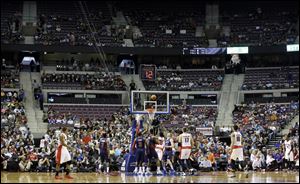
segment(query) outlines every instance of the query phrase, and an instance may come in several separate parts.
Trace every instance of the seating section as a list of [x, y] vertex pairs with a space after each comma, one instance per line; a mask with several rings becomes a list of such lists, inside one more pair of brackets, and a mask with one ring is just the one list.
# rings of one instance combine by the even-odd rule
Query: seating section
[[299, 68], [298, 66], [296, 67], [285, 67], [268, 69], [268, 68], [262, 69], [264, 68], [258, 69], [246, 69], [244, 82], [242, 86], [242, 90], [253, 90], [274, 89], [282, 89], [295, 88], [299, 88]]
[[218, 114], [217, 107], [204, 106], [200, 107], [192, 106], [194, 107], [184, 106], [177, 106], [179, 107], [174, 107], [171, 109], [172, 113], [171, 114], [163, 115], [159, 115], [158, 118], [164, 122], [163, 126], [167, 129], [169, 130], [167, 131], [178, 129], [185, 127], [189, 127], [194, 130], [191, 132], [195, 133], [196, 127], [214, 127], [216, 122], [217, 116]]
[[[253, 103], [240, 105], [236, 105], [236, 106], [233, 112], [233, 123], [239, 126], [244, 135], [244, 141], [246, 147], [251, 146], [254, 142], [260, 149], [264, 145], [266, 145], [270, 139], [286, 125], [299, 113], [299, 102], [293, 102], [288, 104], [279, 104], [271, 103], [265, 104]], [[263, 137], [260, 139], [258, 138]]]
[[19, 43], [19, 42], [24, 40], [24, 36], [23, 36], [21, 31], [22, 25], [22, 1], [19, 1], [14, 0], [10, 1], [1, 1], [1, 43]]
[[[129, 114], [128, 108], [120, 106], [97, 106], [89, 105], [91, 106], [68, 105], [45, 105], [45, 108], [48, 108], [48, 121], [50, 124], [67, 124], [67, 119], [77, 120], [82, 118], [91, 120], [96, 119], [105, 119], [110, 120], [113, 114]], [[217, 107], [197, 107], [180, 106], [171, 108], [172, 114], [156, 115], [157, 119], [164, 121], [163, 126], [169, 130], [181, 128], [185, 126], [187, 122], [190, 127], [194, 128], [199, 127], [214, 127], [216, 121], [217, 115]], [[61, 121], [57, 122], [57, 119], [65, 119], [65, 123]]]
[[122, 104], [122, 102], [121, 95], [103, 95], [102, 97], [92, 98], [77, 98], [73, 97], [57, 96], [51, 97], [51, 102], [49, 99], [48, 102], [51, 103], [60, 103], [77, 104]]
[[[232, 46], [251, 45], [261, 45], [266, 46], [284, 44], [290, 44], [295, 43], [298, 34], [296, 30], [297, 15], [297, 11], [298, 11], [293, 2], [289, 2], [279, 5], [275, 3], [273, 5], [269, 3], [265, 4], [261, 3], [252, 3], [250, 2], [249, 6], [243, 2], [243, 4], [239, 6], [234, 2], [235, 5], [228, 3], [224, 3], [220, 5], [220, 10], [222, 17], [221, 21], [223, 26], [230, 26], [230, 36], [221, 35], [217, 42], [220, 47]], [[237, 10], [236, 7], [240, 7]]]
[[[125, 45], [124, 38], [132, 39], [135, 47], [157, 47], [170, 48], [193, 47], [208, 47], [209, 43], [204, 31], [196, 31], [197, 27], [206, 27], [205, 23], [206, 19], [205, 14], [205, 3], [189, 3], [185, 2], [173, 4], [161, 2], [159, 8], [155, 3], [149, 2], [144, 3], [138, 2], [131, 3], [117, 2], [90, 2], [86, 1], [81, 4], [77, 1], [59, 2], [55, 3], [49, 1], [38, 1], [37, 6], [38, 24], [35, 39], [35, 44], [54, 45], [67, 45], [121, 47]], [[233, 2], [219, 3], [219, 23], [221, 28], [229, 27], [229, 31], [224, 30], [216, 39], [219, 47], [237, 46], [246, 45], [256, 45], [265, 46], [296, 43], [298, 35], [297, 26], [298, 9], [294, 1], [288, 2], [280, 2], [271, 4], [262, 2], [258, 3], [246, 2]], [[1, 43], [19, 43], [25, 40], [22, 34], [22, 11], [23, 1], [1, 1]], [[118, 12], [122, 12], [127, 22], [133, 28], [128, 31], [128, 27], [116, 25], [113, 21], [113, 17], [117, 17]], [[85, 16], [82, 11], [82, 6], [87, 15]], [[85, 17], [87, 17], [90, 23], [88, 24]]]
[[105, 98], [104, 97], [102, 98], [98, 98], [92, 99], [93, 98], [88, 99], [90, 105], [91, 104], [122, 104], [122, 101], [121, 96], [117, 97], [113, 96]]
[[52, 109], [50, 110], [55, 111], [55, 114], [53, 115], [53, 119], [55, 119], [59, 116], [70, 113], [72, 116], [76, 116], [75, 119], [83, 118], [96, 119], [102, 119], [107, 118], [105, 119], [110, 119], [114, 113], [118, 112], [123, 107], [119, 106], [97, 106], [91, 105], [87, 106], [73, 105], [45, 105], [45, 108]]
[[157, 70], [157, 76], [156, 81], [152, 82], [153, 81], [143, 81], [144, 85], [147, 90], [180, 91], [217, 91], [221, 90], [223, 78], [224, 78], [224, 71], [222, 70], [193, 71], [181, 70]]
[[292, 101], [296, 101], [300, 98], [297, 96], [288, 96], [286, 97], [253, 97], [245, 98], [245, 103], [251, 103], [253, 100], [253, 102], [266, 103], [274, 102], [277, 103], [287, 103]]
[[[205, 6], [201, 4], [187, 3], [169, 4], [171, 3], [161, 3], [159, 8], [150, 2], [146, 3], [94, 2], [83, 2], [73, 1], [52, 3], [52, 1], [44, 1], [42, 2], [37, 2], [38, 26], [35, 38], [35, 44], [54, 45], [73, 45], [118, 47], [122, 47], [125, 43], [123, 39], [128, 38], [125, 26], [117, 26], [113, 24], [112, 17], [115, 16], [117, 11], [121, 11], [129, 24], [138, 28], [140, 32], [134, 30], [133, 41], [135, 47], [165, 47], [169, 48], [194, 47], [208, 47], [208, 38], [202, 34], [196, 37], [196, 26], [205, 26]], [[296, 42], [298, 34], [297, 31], [297, 9], [294, 2], [289, 2], [282, 4], [273, 3], [274, 5], [259, 3], [254, 3], [237, 5], [236, 2], [226, 3], [221, 2], [219, 5], [221, 27], [230, 27], [229, 35], [222, 33], [217, 40], [218, 46], [222, 47], [244, 45], [266, 45], [291, 44]], [[22, 25], [22, 1], [2, 1], [1, 6], [1, 41], [5, 43], [19, 43], [24, 40], [21, 29]], [[84, 7], [91, 26], [86, 21], [85, 16], [82, 12], [82, 7]], [[94, 38], [97, 40], [95, 45]]]
[[[112, 31], [111, 26], [111, 17], [109, 13], [108, 5], [104, 2], [82, 2], [82, 6], [87, 12], [86, 8], [88, 8], [87, 16], [89, 20], [90, 24], [87, 23], [85, 17], [82, 12], [81, 6], [78, 1], [72, 1], [64, 2], [62, 1], [55, 3], [51, 1], [42, 1], [37, 3], [38, 9], [39, 23], [39, 27], [35, 36], [35, 42], [39, 44], [50, 45], [85, 45], [91, 46], [95, 45], [93, 36], [95, 37], [97, 46], [121, 47], [123, 43], [123, 39], [118, 37], [119, 36]], [[93, 32], [92, 35], [89, 33]]]
[[83, 89], [92, 90], [126, 90], [126, 85], [124, 81], [122, 80], [120, 76], [116, 75], [103, 73], [99, 74], [68, 74], [70, 73], [64, 74], [52, 74], [46, 73], [48, 74], [43, 74], [41, 78], [42, 82], [42, 87], [45, 89], [66, 89], [85, 90]]
[[204, 47], [208, 46], [208, 40], [204, 37], [195, 37], [197, 25], [204, 25], [204, 6], [199, 7], [199, 5], [190, 5], [187, 3], [174, 5], [174, 4], [162, 5], [158, 8], [150, 3], [135, 3], [127, 5], [123, 4], [119, 5], [127, 19], [133, 26], [137, 26], [141, 32], [142, 37], [136, 36], [133, 40], [135, 47], [173, 47], [177, 48], [186, 47]]
[[80, 98], [66, 97], [62, 96], [62, 97], [57, 96], [59, 97], [54, 97], [52, 98], [54, 103], [65, 103], [80, 104], [85, 104], [87, 103], [85, 98]]
[[[11, 132], [7, 130], [11, 130], [15, 128], [16, 127], [21, 129], [18, 129], [24, 133], [27, 131], [27, 118], [25, 114], [25, 108], [24, 101], [23, 101], [25, 96], [23, 90], [15, 91], [5, 91], [1, 90], [1, 133], [3, 128], [4, 129], [6, 130], [2, 132], [9, 132], [8, 134]], [[11, 136], [13, 135], [8, 135]]]
[[15, 69], [7, 69], [7, 68], [4, 70], [1, 69], [1, 87], [6, 88], [20, 88], [20, 80], [19, 71]]
[[[217, 102], [208, 98], [206, 99], [199, 99], [195, 98], [197, 99], [186, 99], [185, 101], [187, 102], [184, 102], [188, 105], [215, 105], [216, 103]], [[184, 100], [185, 99], [170, 99], [170, 105], [182, 105]]]
[[106, 66], [112, 73], [113, 71], [117, 72], [118, 70], [117, 64], [114, 62], [110, 60], [109, 60], [105, 62], [101, 62], [99, 58], [97, 57], [96, 59], [92, 58], [88, 61], [89, 60], [76, 60], [72, 57], [73, 58], [69, 59], [64, 58], [60, 60], [56, 60], [56, 71], [82, 71], [101, 72], [105, 72], [106, 70]]

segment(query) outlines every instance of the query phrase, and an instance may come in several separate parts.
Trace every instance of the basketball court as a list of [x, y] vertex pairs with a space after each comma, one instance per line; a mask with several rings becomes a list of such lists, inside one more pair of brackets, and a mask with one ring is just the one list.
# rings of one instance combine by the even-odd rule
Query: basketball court
[[86, 182], [93, 183], [143, 183], [147, 182], [154, 183], [287, 183], [299, 183], [299, 173], [293, 172], [288, 173], [284, 172], [265, 172], [249, 173], [249, 177], [245, 179], [245, 173], [241, 172], [237, 174], [235, 178], [230, 178], [226, 172], [214, 172], [202, 173], [198, 176], [126, 176], [124, 172], [116, 176], [112, 176], [108, 175], [93, 173], [71, 173], [74, 178], [73, 180], [61, 179], [63, 180], [54, 180], [54, 173], [44, 173], [12, 172], [1, 172], [1, 183], [88, 183]]

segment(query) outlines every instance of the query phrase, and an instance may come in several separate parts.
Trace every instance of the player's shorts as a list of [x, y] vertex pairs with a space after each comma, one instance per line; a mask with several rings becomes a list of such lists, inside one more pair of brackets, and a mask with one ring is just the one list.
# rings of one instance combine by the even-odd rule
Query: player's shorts
[[135, 154], [136, 156], [136, 162], [139, 163], [140, 162], [144, 162], [145, 158], [145, 150], [143, 149], [137, 149]]
[[243, 161], [244, 160], [243, 153], [243, 148], [235, 148], [237, 149], [232, 149], [232, 153], [231, 154], [230, 159], [237, 161]]
[[158, 157], [158, 158], [161, 162], [163, 155], [163, 150], [159, 148], [154, 149], [156, 150]]
[[148, 155], [147, 156], [149, 160], [154, 159], [158, 159], [158, 155], [156, 151], [155, 150], [154, 148], [153, 150], [151, 149], [149, 150], [148, 151]]
[[173, 155], [172, 150], [168, 150], [164, 152], [163, 156], [163, 160], [166, 161], [167, 159], [171, 160]]
[[56, 160], [57, 164], [59, 161], [59, 164], [62, 164], [66, 162], [71, 161], [71, 157], [69, 152], [67, 148], [64, 146], [60, 145], [56, 151]]
[[109, 162], [108, 153], [106, 152], [100, 152], [100, 158], [102, 163], [105, 162]]
[[286, 151], [285, 152], [284, 158], [289, 161], [294, 161], [294, 155], [293, 151], [288, 150]]
[[179, 159], [189, 159], [191, 153], [191, 149], [189, 148], [181, 148], [180, 151]]

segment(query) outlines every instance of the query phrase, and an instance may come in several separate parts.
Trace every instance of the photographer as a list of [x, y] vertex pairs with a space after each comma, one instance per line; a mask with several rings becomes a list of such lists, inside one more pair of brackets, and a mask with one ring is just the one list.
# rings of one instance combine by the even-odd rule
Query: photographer
[[26, 172], [31, 170], [31, 167], [33, 164], [30, 160], [25, 158], [26, 157], [22, 157], [20, 162], [19, 163], [19, 167], [20, 171], [24, 172], [25, 170]]
[[37, 171], [43, 172], [48, 171], [46, 172], [50, 171], [50, 163], [49, 159], [47, 155], [41, 155], [40, 157], [39, 155], [38, 168], [37, 166]]

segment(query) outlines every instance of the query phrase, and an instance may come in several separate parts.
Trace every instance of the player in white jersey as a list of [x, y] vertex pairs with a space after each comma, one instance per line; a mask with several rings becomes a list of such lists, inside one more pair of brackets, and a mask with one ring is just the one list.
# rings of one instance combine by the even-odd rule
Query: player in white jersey
[[179, 156], [180, 162], [180, 164], [183, 168], [183, 170], [191, 169], [189, 161], [189, 159], [194, 142], [193, 143], [192, 135], [189, 133], [187, 133], [187, 128], [184, 127], [182, 131], [183, 131], [183, 133], [179, 135], [177, 139], [178, 139], [178, 143], [180, 144], [179, 150], [180, 152]]
[[293, 145], [292, 139], [291, 141], [288, 135], [285, 136], [284, 147], [284, 153], [285, 151], [284, 158], [284, 164], [285, 168], [290, 168], [294, 160], [294, 155], [292, 149], [293, 151], [293, 147], [292, 143]]
[[156, 144], [155, 149], [157, 153], [159, 161], [161, 162], [162, 161], [163, 153], [165, 142], [163, 133], [161, 132], [159, 137], [158, 140], [158, 144]]
[[[243, 147], [242, 143], [243, 141], [242, 134], [237, 130], [239, 129], [237, 125], [234, 125], [233, 130], [234, 128], [234, 130], [230, 136], [231, 138], [231, 150], [230, 161], [231, 171], [233, 171], [234, 175], [230, 177], [235, 177], [235, 172], [237, 167], [236, 166], [240, 164], [241, 165], [243, 165], [244, 158], [243, 151]], [[248, 174], [245, 176], [248, 177]]]
[[56, 151], [56, 172], [55, 179], [62, 179], [62, 177], [59, 177], [59, 175], [60, 165], [64, 164], [66, 169], [66, 174], [65, 178], [69, 179], [73, 179], [74, 178], [69, 175], [70, 171], [70, 167], [71, 157], [69, 151], [67, 150], [72, 148], [71, 147], [67, 145], [67, 129], [68, 128], [64, 127], [62, 128], [62, 132], [59, 137], [60, 139], [60, 143]]

